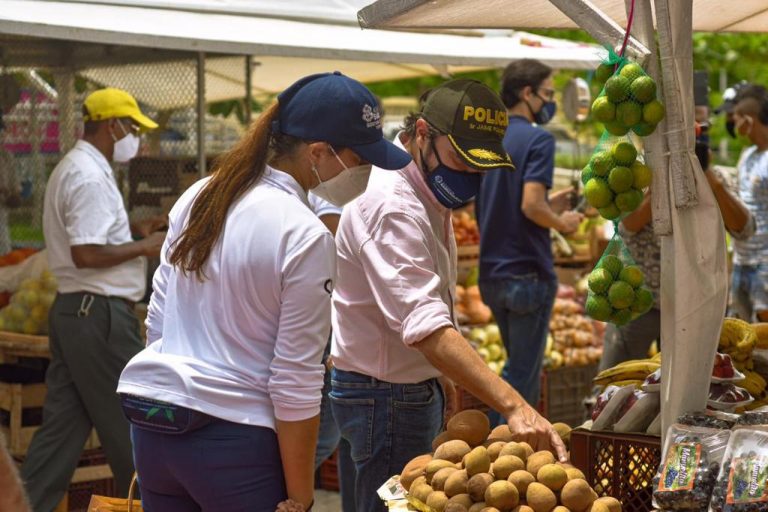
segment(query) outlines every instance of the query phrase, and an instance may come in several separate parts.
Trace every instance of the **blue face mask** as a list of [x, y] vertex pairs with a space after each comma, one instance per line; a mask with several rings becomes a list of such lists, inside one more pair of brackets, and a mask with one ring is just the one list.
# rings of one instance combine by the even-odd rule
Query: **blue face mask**
[[[456, 209], [465, 205], [473, 199], [479, 191], [482, 180], [482, 174], [459, 171], [453, 169], [443, 164], [432, 141], [432, 150], [438, 160], [438, 164], [432, 171], [427, 174], [427, 184], [435, 197], [445, 208]], [[422, 163], [426, 162], [424, 158], [420, 153]]]
[[534, 121], [537, 125], [544, 125], [551, 121], [554, 118], [557, 108], [556, 102], [547, 100], [537, 93], [535, 94], [542, 101], [543, 105], [538, 112], [534, 112], [530, 104], [527, 100], [524, 100], [530, 111], [533, 117]]
[[557, 104], [554, 102], [545, 102], [542, 108], [538, 112], [534, 114], [534, 118], [535, 122], [539, 125], [544, 125], [551, 121], [554, 117], [556, 112]]

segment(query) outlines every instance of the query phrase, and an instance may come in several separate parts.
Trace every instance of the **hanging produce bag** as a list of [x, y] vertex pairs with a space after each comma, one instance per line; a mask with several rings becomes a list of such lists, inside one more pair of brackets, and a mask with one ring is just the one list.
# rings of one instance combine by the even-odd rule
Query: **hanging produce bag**
[[600, 94], [593, 103], [591, 109], [593, 118], [603, 123], [607, 132], [615, 136], [623, 136], [631, 131], [642, 137], [650, 135], [665, 116], [665, 106], [657, 99], [657, 85], [654, 79], [646, 74], [640, 65], [616, 54], [610, 48], [608, 59], [596, 69], [596, 79], [598, 83], [604, 83]]
[[644, 199], [643, 189], [651, 185], [652, 172], [638, 157], [638, 152], [628, 137], [615, 137], [605, 132], [588, 164], [582, 172], [582, 182], [584, 186], [584, 195], [589, 205], [597, 209], [601, 216], [609, 220], [616, 220], [637, 209]]
[[617, 231], [600, 259], [588, 278], [589, 291], [585, 307], [586, 313], [593, 319], [612, 323], [621, 326], [644, 314], [653, 306], [654, 300], [652, 292], [645, 285], [645, 277], [642, 271], [635, 263], [625, 246]]

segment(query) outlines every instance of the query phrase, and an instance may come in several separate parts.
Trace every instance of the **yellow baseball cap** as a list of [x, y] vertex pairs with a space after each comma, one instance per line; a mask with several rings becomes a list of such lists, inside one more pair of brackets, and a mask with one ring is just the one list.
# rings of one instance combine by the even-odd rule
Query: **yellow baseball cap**
[[144, 130], [152, 130], [157, 128], [158, 124], [153, 121], [141, 112], [134, 97], [127, 92], [116, 88], [105, 88], [95, 91], [87, 96], [84, 102], [84, 106], [88, 113], [84, 117], [84, 121], [99, 121], [116, 118], [123, 118], [128, 117], [132, 119]]

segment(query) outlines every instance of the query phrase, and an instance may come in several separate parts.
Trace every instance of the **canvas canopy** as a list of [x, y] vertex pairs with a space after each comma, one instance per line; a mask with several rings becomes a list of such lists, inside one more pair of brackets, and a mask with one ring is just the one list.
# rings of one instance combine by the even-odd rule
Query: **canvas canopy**
[[[478, 32], [467, 35], [362, 30], [354, 24], [356, 7], [364, 2], [265, 2], [181, 0], [166, 2], [134, 0], [121, 2], [88, 1], [0, 0], [0, 34], [29, 38], [23, 44], [7, 45], [3, 63], [26, 62], [24, 52], [34, 51], [34, 59], [42, 67], [71, 66], [74, 71], [99, 83], [126, 88], [155, 108], [165, 109], [188, 105], [195, 101], [178, 94], [172, 82], [165, 83], [167, 67], [196, 66], [194, 61], [183, 62], [158, 52], [169, 50], [206, 52], [206, 101], [216, 101], [243, 96], [245, 91], [244, 64], [233, 64], [231, 55], [253, 55], [252, 95], [256, 96], [278, 92], [301, 76], [320, 71], [339, 70], [364, 82], [371, 82], [506, 66], [511, 60], [527, 57], [539, 59], [554, 68], [585, 69], [594, 67], [602, 57], [602, 49], [594, 45], [570, 42], [511, 31], [483, 35]], [[134, 52], [112, 52], [92, 60], [93, 52], [81, 51], [76, 43], [134, 47]], [[72, 41], [70, 55], [62, 56], [59, 40]], [[30, 40], [31, 35], [49, 40], [49, 48]], [[152, 95], [142, 95], [142, 90], [152, 90]], [[158, 89], [167, 91], [159, 96]]]

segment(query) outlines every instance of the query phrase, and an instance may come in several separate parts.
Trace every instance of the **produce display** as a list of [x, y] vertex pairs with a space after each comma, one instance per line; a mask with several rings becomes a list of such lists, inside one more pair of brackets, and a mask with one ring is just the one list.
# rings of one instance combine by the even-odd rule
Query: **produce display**
[[22, 262], [32, 255], [38, 252], [38, 249], [28, 248], [24, 248], [20, 249], [16, 249], [0, 257], [0, 267], [15, 265]]
[[639, 389], [647, 377], [661, 368], [661, 355], [660, 353], [650, 359], [632, 360], [623, 362], [611, 368], [601, 371], [594, 379], [595, 384], [603, 386], [619, 386], [632, 385]]
[[57, 284], [55, 277], [49, 271], [44, 271], [37, 279], [30, 278], [22, 282], [20, 288], [11, 295], [9, 304], [0, 310], [0, 330], [15, 332], [33, 335], [38, 334], [46, 334], [48, 330], [48, 312], [56, 296]]
[[609, 321], [619, 326], [626, 324], [630, 321], [644, 314], [653, 306], [654, 300], [652, 292], [644, 285], [645, 279], [643, 272], [635, 265], [625, 265], [617, 255], [607, 254], [601, 258], [594, 270], [589, 274], [588, 283], [590, 292], [585, 306], [586, 312], [591, 318], [601, 321]]
[[452, 216], [452, 223], [456, 240], [457, 246], [474, 245], [479, 244], [479, 232], [476, 220], [468, 211], [464, 210], [454, 213]]
[[460, 324], [486, 324], [490, 322], [492, 318], [492, 313], [489, 307], [482, 302], [479, 287], [475, 285], [465, 288], [457, 284], [456, 291], [455, 307], [458, 319]]
[[507, 353], [502, 340], [498, 325], [493, 322], [483, 327], [472, 327], [466, 335], [467, 339], [472, 343], [476, 350], [490, 368], [495, 372], [500, 375], [507, 359]]
[[675, 424], [668, 429], [660, 467], [653, 482], [654, 488], [653, 494], [654, 506], [666, 510], [700, 511], [706, 510], [715, 485], [724, 453], [730, 437], [730, 431], [687, 426]]
[[[598, 496], [586, 481], [582, 472], [570, 465], [557, 462], [553, 454], [547, 451], [536, 452], [526, 443], [514, 442], [508, 426], [502, 425], [491, 430], [487, 416], [480, 411], [468, 410], [457, 414], [447, 423], [447, 429], [433, 443], [434, 453], [416, 457], [405, 466], [400, 475], [400, 483], [407, 492], [408, 501], [417, 509], [424, 512], [585, 512], [619, 512], [622, 505], [614, 498]], [[566, 437], [570, 430], [566, 425], [554, 425]]]
[[550, 333], [547, 340], [544, 363], [545, 368], [556, 369], [563, 366], [584, 366], [597, 363], [602, 356], [602, 341], [596, 334], [592, 321], [583, 315], [584, 311], [582, 305], [572, 299], [556, 298], [553, 309], [549, 327]]

